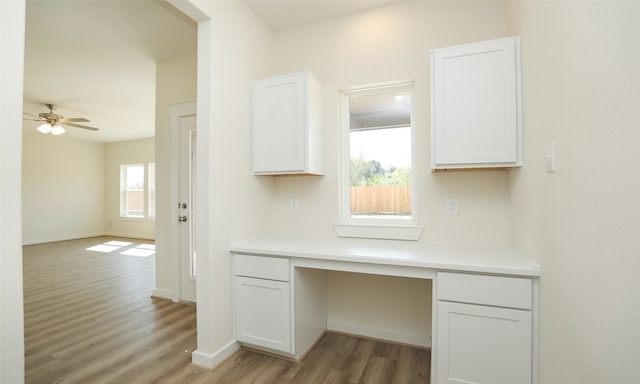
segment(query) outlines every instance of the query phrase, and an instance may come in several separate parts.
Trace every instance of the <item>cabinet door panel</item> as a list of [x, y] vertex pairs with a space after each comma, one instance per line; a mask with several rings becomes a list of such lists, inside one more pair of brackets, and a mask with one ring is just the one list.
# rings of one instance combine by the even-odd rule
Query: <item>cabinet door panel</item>
[[253, 113], [254, 125], [253, 134], [254, 172], [266, 172], [287, 170], [293, 172], [304, 170], [305, 162], [305, 85], [303, 76], [282, 79], [257, 81], [254, 87]]
[[236, 328], [236, 337], [238, 341], [279, 351], [291, 353], [290, 301], [290, 283], [284, 282], [235, 276]]
[[437, 374], [437, 384], [469, 383], [506, 384], [531, 384], [532, 344], [532, 316], [530, 311], [438, 301]]
[[518, 66], [516, 40], [510, 38], [433, 50], [432, 54], [433, 118], [432, 136], [433, 168], [451, 166], [481, 166], [519, 165], [520, 160], [519, 153], [519, 113]]

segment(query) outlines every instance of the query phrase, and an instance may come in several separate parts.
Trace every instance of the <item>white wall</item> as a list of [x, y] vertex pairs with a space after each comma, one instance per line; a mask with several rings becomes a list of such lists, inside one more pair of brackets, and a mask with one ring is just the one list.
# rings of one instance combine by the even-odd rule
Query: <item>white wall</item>
[[[640, 252], [640, 71], [640, 2], [509, 2], [510, 31], [521, 35], [523, 64], [525, 157], [523, 169], [511, 173], [511, 243], [538, 262], [541, 268], [540, 291], [540, 383], [640, 383]], [[556, 141], [557, 172], [548, 174], [545, 169], [545, 143]]]
[[197, 233], [198, 270], [197, 295], [198, 349], [194, 352], [193, 362], [211, 367], [237, 348], [233, 332], [232, 289], [232, 264], [228, 246], [230, 242], [269, 232], [271, 220], [272, 180], [251, 176], [251, 82], [266, 75], [273, 61], [273, 40], [271, 32], [240, 2], [171, 1], [174, 5], [198, 21], [198, 86], [197, 203], [199, 214]]
[[23, 244], [31, 244], [94, 236], [104, 234], [104, 144], [72, 139], [62, 136], [44, 135], [34, 130], [25, 130], [23, 136], [22, 171], [22, 186]]
[[106, 144], [73, 139], [62, 136], [44, 135], [34, 130], [25, 129], [23, 135], [22, 203], [23, 226], [23, 244], [32, 244], [104, 235], [120, 236], [151, 239], [155, 239], [154, 220], [146, 219], [120, 219], [120, 164], [147, 164], [155, 162], [154, 138]]
[[[420, 241], [450, 241], [507, 244], [509, 240], [509, 172], [430, 173], [430, 155], [429, 49], [507, 36], [506, 4], [502, 2], [400, 2], [391, 5], [286, 31], [276, 34], [277, 65], [273, 75], [310, 69], [325, 86], [324, 108], [327, 172], [324, 177], [275, 177], [275, 194], [273, 202], [274, 232], [334, 235], [332, 224], [339, 222], [339, 164], [340, 136], [339, 91], [344, 88], [392, 81], [415, 80], [415, 91], [413, 101], [413, 160], [418, 190], [415, 213], [424, 230]], [[329, 274], [329, 320], [400, 334], [410, 330], [417, 339], [431, 336], [431, 311], [415, 311], [411, 305], [419, 302], [424, 308], [430, 304], [431, 284], [400, 279], [368, 278], [347, 278], [343, 275]], [[460, 198], [460, 216], [446, 216], [443, 203], [447, 197]], [[404, 292], [400, 297], [390, 295], [380, 296], [365, 287], [376, 285], [387, 287], [389, 291]], [[293, 195], [300, 199], [300, 211], [288, 212], [287, 199]], [[347, 306], [346, 301], [360, 304]]]
[[0, 161], [0, 348], [0, 383], [24, 383], [24, 335], [21, 230], [22, 225], [21, 214], [21, 151], [22, 109], [24, 62], [25, 0], [0, 1]]
[[[155, 163], [155, 139], [149, 138], [104, 144], [104, 221], [103, 225], [107, 235], [148, 239], [155, 239], [155, 220], [147, 217], [138, 219], [120, 217], [120, 166], [128, 164], [143, 164], [147, 172], [149, 163]], [[144, 199], [145, 203], [145, 217], [148, 213], [148, 194], [145, 193]], [[145, 176], [146, 191], [148, 191], [148, 172]]]
[[187, 56], [157, 63], [156, 70], [156, 135], [155, 139], [156, 165], [156, 190], [157, 216], [155, 229], [156, 233], [156, 286], [154, 290], [155, 295], [167, 298], [172, 298], [172, 262], [173, 250], [176, 246], [172, 224], [178, 210], [174, 208], [178, 202], [178, 165], [174, 157], [178, 155], [174, 150], [175, 145], [171, 130], [171, 121], [169, 111], [169, 105], [176, 102], [196, 99], [197, 91], [197, 54]]

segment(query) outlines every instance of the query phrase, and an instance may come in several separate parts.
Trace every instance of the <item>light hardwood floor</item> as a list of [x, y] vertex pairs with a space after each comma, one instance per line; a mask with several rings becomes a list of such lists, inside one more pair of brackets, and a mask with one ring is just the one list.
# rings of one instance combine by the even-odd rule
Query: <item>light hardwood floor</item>
[[[154, 286], [154, 256], [143, 257], [121, 254], [125, 251], [137, 250], [140, 244], [154, 244], [147, 241], [106, 237], [24, 246], [24, 275], [26, 383], [125, 383], [129, 384], [164, 383], [212, 383], [305, 384], [328, 383], [428, 383], [430, 360], [430, 351], [328, 332], [301, 363], [297, 363], [242, 349], [213, 371], [191, 364], [191, 352], [196, 349], [196, 306], [149, 297]], [[108, 253], [88, 249], [111, 241], [132, 242]]]

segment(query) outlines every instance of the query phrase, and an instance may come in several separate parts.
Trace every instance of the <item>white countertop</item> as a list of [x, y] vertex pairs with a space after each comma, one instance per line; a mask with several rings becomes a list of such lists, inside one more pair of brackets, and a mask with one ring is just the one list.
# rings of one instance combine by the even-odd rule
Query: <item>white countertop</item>
[[406, 241], [341, 238], [326, 236], [288, 235], [269, 235], [261, 237], [232, 243], [229, 248], [231, 252], [237, 253], [307, 259], [339, 261], [383, 265], [412, 267], [446, 271], [472, 272], [536, 277], [540, 275], [539, 267], [518, 251], [508, 246], [494, 245], [483, 245], [456, 243], [441, 243]]

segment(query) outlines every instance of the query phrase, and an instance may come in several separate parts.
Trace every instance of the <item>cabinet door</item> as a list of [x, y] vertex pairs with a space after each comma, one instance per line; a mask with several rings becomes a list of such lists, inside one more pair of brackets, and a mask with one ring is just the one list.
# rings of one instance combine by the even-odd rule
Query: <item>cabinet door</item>
[[254, 173], [291, 172], [292, 173], [305, 171], [305, 147], [306, 139], [305, 100], [305, 86], [304, 75], [295, 76], [286, 76], [256, 81], [253, 90], [253, 165]]
[[236, 337], [238, 341], [282, 352], [291, 353], [291, 326], [290, 303], [290, 283], [285, 282], [236, 276], [235, 283]]
[[515, 166], [521, 164], [519, 100], [519, 41], [516, 37], [439, 49], [431, 52], [432, 110], [432, 168], [486, 167]]
[[532, 344], [532, 315], [530, 311], [439, 301], [438, 306], [437, 347], [437, 384], [465, 383], [510, 384], [531, 384]]

